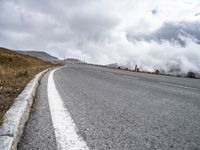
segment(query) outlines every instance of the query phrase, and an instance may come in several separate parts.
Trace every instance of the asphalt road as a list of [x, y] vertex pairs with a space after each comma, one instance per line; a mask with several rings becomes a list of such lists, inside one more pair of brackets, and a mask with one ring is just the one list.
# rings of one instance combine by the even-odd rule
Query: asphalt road
[[[77, 133], [85, 142], [90, 150], [101, 150], [105, 149], [122, 150], [155, 150], [159, 149], [166, 150], [200, 150], [200, 80], [145, 74], [111, 69], [85, 65], [68, 65], [55, 71], [53, 76], [55, 84], [64, 105], [67, 109], [77, 128]], [[27, 123], [23, 135], [17, 149], [56, 149], [58, 141], [55, 134], [51, 116], [47, 93], [47, 82], [49, 74], [46, 74], [42, 80], [39, 88], [33, 110]]]

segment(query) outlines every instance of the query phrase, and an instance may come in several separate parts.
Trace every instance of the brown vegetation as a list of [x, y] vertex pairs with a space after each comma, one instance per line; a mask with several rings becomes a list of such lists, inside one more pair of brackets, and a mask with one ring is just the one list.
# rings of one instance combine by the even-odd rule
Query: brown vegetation
[[12, 104], [14, 100], [17, 96], [23, 89], [28, 82], [38, 73], [43, 70], [47, 68], [56, 66], [48, 62], [46, 62], [37, 58], [26, 55], [20, 54], [16, 52], [4, 48], [0, 48], [0, 121], [1, 121], [4, 114], [9, 108]]

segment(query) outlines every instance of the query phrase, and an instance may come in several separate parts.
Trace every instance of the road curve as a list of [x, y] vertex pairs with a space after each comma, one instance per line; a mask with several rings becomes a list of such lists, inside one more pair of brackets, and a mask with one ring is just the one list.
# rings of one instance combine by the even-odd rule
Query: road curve
[[[55, 71], [53, 77], [54, 82], [63, 106], [69, 114], [70, 118], [74, 124], [76, 133], [86, 144], [88, 149], [92, 149], [135, 150], [153, 150], [157, 149], [168, 150], [175, 150], [179, 149], [192, 150], [196, 150], [200, 149], [200, 80], [187, 79], [183, 78], [144, 74], [85, 65], [76, 65], [71, 64], [63, 67]], [[18, 149], [57, 149], [59, 141], [55, 131], [54, 120], [49, 105], [51, 105], [48, 100], [48, 80], [49, 74], [44, 76], [38, 90], [36, 100], [31, 114], [25, 128], [24, 133], [18, 146]]]

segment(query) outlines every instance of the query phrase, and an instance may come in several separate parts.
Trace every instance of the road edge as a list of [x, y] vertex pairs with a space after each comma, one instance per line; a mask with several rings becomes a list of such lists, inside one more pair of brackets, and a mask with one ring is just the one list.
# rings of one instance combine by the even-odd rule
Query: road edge
[[29, 117], [29, 113], [30, 113], [34, 98], [36, 94], [36, 91], [38, 87], [39, 83], [41, 79], [45, 73], [52, 69], [53, 68], [49, 68], [39, 73], [28, 83], [24, 89], [18, 96], [15, 100], [13, 104], [7, 112], [5, 113], [3, 122], [1, 126], [0, 127], [0, 149], [3, 150], [15, 150], [17, 149], [17, 145], [23, 132], [23, 131], [25, 124]]

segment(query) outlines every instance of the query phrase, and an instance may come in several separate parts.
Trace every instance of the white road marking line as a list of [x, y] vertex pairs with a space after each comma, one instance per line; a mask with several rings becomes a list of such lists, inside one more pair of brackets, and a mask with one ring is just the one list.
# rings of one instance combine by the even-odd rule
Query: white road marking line
[[176, 87], [182, 88], [196, 90], [200, 90], [197, 88], [189, 87], [180, 85], [172, 84], [164, 82], [159, 82], [162, 84], [163, 84]]
[[65, 107], [63, 103], [62, 99], [57, 90], [55, 84], [53, 77], [54, 73], [57, 69], [54, 69], [49, 75], [48, 82], [48, 86], [47, 88], [49, 105], [55, 134], [56, 138], [57, 146], [58, 150], [89, 150], [89, 149], [86, 143], [77, 133], [78, 130], [75, 124], [68, 111]]
[[123, 75], [123, 77], [130, 79], [134, 79], [137, 80], [140, 79], [135, 77]]

